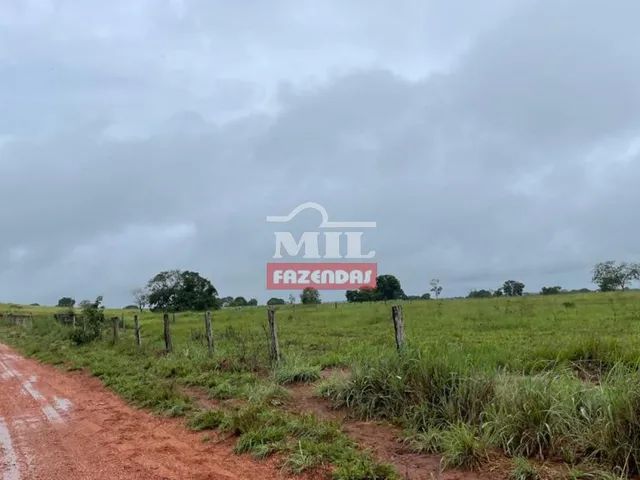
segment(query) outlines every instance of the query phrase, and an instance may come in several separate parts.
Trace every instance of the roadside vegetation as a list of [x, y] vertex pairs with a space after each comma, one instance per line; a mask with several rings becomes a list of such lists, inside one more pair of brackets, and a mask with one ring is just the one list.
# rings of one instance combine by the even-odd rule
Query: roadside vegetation
[[[260, 458], [276, 454], [290, 472], [319, 471], [338, 479], [402, 478], [355, 445], [335, 423], [291, 412], [288, 385], [313, 382], [319, 396], [358, 418], [387, 420], [405, 429], [405, 445], [416, 452], [441, 455], [443, 468], [482, 469], [498, 456], [512, 458], [511, 478], [542, 478], [536, 464], [546, 461], [561, 466], [562, 478], [617, 478], [638, 474], [640, 466], [640, 292], [618, 292], [402, 302], [408, 346], [400, 353], [396, 352], [389, 305], [382, 302], [275, 306], [282, 359], [276, 366], [270, 363], [265, 308], [230, 307], [213, 312], [214, 355], [207, 356], [202, 313], [179, 313], [172, 325], [174, 352], [165, 356], [161, 313], [137, 312], [141, 320], [142, 348], [136, 348], [132, 328], [133, 311], [96, 309], [107, 318], [124, 314], [126, 327], [114, 344], [105, 325], [101, 338], [77, 346], [73, 339], [73, 327], [61, 325], [52, 318], [61, 308], [2, 306], [0, 311], [29, 311], [35, 316], [32, 327], [0, 326], [0, 339], [39, 359], [66, 368], [88, 370], [131, 403], [169, 416], [184, 416], [188, 426], [198, 431], [215, 430], [236, 436], [236, 451]], [[201, 402], [197, 392], [204, 393], [206, 405]]]

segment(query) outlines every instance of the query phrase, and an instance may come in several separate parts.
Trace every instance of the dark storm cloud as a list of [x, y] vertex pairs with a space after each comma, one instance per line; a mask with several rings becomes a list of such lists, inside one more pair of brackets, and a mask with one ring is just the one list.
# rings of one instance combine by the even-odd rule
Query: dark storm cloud
[[0, 300], [53, 302], [63, 294], [86, 298], [103, 293], [111, 304], [129, 303], [129, 291], [163, 268], [190, 268], [210, 276], [223, 295], [265, 296], [264, 265], [273, 253], [273, 228], [264, 221], [266, 215], [284, 215], [304, 200], [322, 203], [336, 220], [376, 220], [379, 229], [367, 234], [366, 244], [377, 251], [382, 271], [398, 274], [409, 293], [425, 292], [430, 278], [441, 277], [449, 295], [464, 294], [471, 288], [490, 288], [511, 277], [525, 281], [532, 290], [548, 283], [577, 287], [588, 285], [590, 265], [605, 258], [640, 259], [632, 210], [639, 203], [640, 65], [634, 52], [640, 36], [633, 24], [640, 8], [632, 1], [608, 5], [574, 0], [554, 3], [472, 2], [329, 3], [279, 2], [276, 8], [243, 8], [227, 2], [100, 3], [98, 10], [56, 2], [6, 4], [0, 11], [0, 103], [3, 113], [0, 123]]

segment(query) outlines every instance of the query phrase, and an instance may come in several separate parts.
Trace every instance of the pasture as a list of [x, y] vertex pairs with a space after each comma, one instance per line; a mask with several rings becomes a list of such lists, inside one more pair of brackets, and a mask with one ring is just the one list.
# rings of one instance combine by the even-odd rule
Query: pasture
[[[403, 303], [407, 346], [400, 354], [396, 350], [389, 303], [301, 305], [277, 307], [276, 316], [282, 361], [275, 366], [270, 363], [265, 307], [229, 308], [213, 312], [214, 356], [207, 356], [202, 313], [178, 313], [171, 325], [173, 353], [164, 355], [162, 314], [107, 309], [106, 318], [125, 315], [125, 327], [114, 344], [107, 320], [101, 341], [76, 347], [69, 339], [69, 327], [58, 325], [53, 319], [56, 308], [0, 305], [0, 312], [28, 312], [34, 315], [33, 325], [19, 327], [0, 322], [0, 339], [39, 359], [73, 369], [87, 369], [132, 403], [167, 415], [186, 416], [192, 429], [224, 429], [238, 435], [236, 451], [262, 456], [282, 454], [284, 465], [295, 473], [330, 465], [333, 477], [342, 479], [396, 478], [397, 473], [359, 450], [334, 423], [287, 411], [287, 384], [314, 381], [317, 395], [359, 418], [388, 420], [404, 429], [405, 441], [417, 452], [442, 455], [445, 468], [477, 469], [490, 462], [496, 452], [513, 462], [512, 476], [551, 462], [555, 478], [616, 478], [637, 474], [640, 464], [640, 292], [621, 292], [505, 298], [414, 301]], [[199, 389], [219, 405], [205, 409], [194, 400], [193, 389]], [[132, 316], [137, 313], [141, 321], [142, 348], [135, 347]]]

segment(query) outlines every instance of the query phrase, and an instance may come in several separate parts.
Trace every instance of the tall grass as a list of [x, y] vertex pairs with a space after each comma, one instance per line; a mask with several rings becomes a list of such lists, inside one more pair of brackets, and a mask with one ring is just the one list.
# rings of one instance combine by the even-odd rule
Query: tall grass
[[409, 442], [415, 450], [443, 452], [447, 465], [474, 467], [484, 456], [486, 446], [499, 448], [510, 456], [535, 457], [541, 459], [561, 459], [572, 464], [587, 461], [596, 461], [625, 474], [638, 473], [640, 465], [640, 373], [637, 368], [621, 363], [613, 365], [610, 371], [596, 383], [586, 382], [565, 366], [534, 375], [527, 375], [501, 370], [490, 373], [474, 370], [472, 366], [457, 358], [435, 357], [416, 350], [410, 350], [401, 355], [388, 355], [368, 363], [355, 365], [351, 379], [336, 379], [325, 384], [321, 392], [339, 407], [348, 407], [358, 416], [365, 418], [383, 418], [398, 422], [416, 431]]
[[451, 361], [445, 357], [436, 357], [417, 350], [407, 350], [402, 355], [388, 354], [374, 361], [354, 365], [353, 373], [350, 380], [326, 385], [322, 393], [333, 400], [337, 407], [345, 406], [351, 408], [359, 416], [369, 418], [401, 419], [420, 430], [462, 422], [479, 425], [487, 403], [494, 395], [494, 378], [489, 374], [474, 371], [471, 365]]

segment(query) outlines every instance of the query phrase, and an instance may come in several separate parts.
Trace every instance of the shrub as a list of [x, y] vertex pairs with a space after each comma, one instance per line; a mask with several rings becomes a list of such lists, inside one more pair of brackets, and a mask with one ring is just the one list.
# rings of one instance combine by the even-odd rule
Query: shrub
[[104, 308], [102, 305], [102, 298], [100, 295], [93, 303], [89, 302], [83, 302], [83, 312], [82, 310], [83, 321], [81, 325], [76, 325], [70, 336], [71, 340], [77, 345], [79, 345], [91, 342], [101, 337], [103, 325], [105, 320], [104, 315]]

